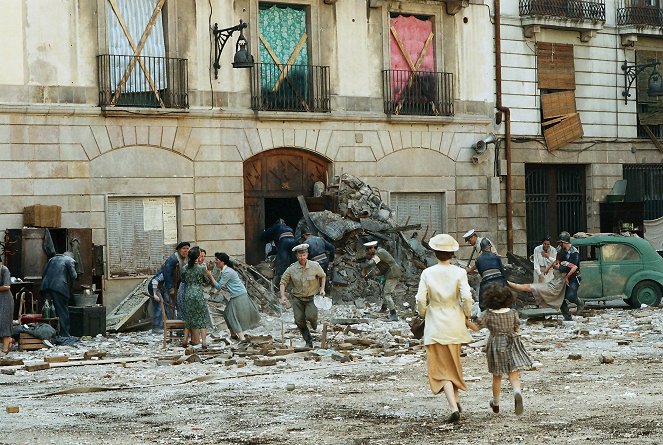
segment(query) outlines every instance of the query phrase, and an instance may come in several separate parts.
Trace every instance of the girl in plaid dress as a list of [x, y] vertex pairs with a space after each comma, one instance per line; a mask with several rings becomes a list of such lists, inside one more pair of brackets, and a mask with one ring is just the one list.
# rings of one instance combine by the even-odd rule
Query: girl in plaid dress
[[509, 288], [495, 286], [484, 293], [484, 302], [488, 310], [484, 311], [476, 323], [468, 322], [468, 326], [476, 332], [481, 328], [489, 328], [490, 334], [486, 346], [486, 351], [488, 370], [493, 375], [492, 384], [493, 399], [488, 403], [494, 413], [499, 413], [499, 408], [502, 376], [506, 373], [513, 389], [515, 408], [515, 414], [520, 415], [523, 411], [523, 402], [520, 383], [520, 369], [530, 369], [532, 362], [521, 341], [519, 334], [520, 323], [517, 311], [510, 308], [515, 302], [516, 297]]

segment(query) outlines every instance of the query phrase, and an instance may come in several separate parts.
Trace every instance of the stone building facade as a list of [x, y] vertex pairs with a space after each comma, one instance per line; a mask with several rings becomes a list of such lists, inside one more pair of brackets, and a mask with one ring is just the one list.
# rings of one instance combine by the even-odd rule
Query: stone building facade
[[[507, 251], [505, 124], [495, 124], [496, 88], [494, 27], [496, 2], [492, 0], [280, 0], [268, 3], [255, 0], [51, 0], [47, 9], [39, 0], [5, 0], [0, 25], [4, 66], [0, 73], [0, 155], [4, 164], [0, 192], [0, 227], [21, 228], [25, 205], [54, 204], [62, 207], [62, 227], [92, 228], [93, 243], [104, 246], [106, 305], [113, 306], [144, 275], [156, 269], [176, 240], [193, 240], [210, 252], [220, 251], [251, 260], [261, 250], [256, 235], [281, 211], [296, 208], [296, 195], [313, 196], [308, 183], [318, 179], [326, 183], [342, 173], [350, 173], [378, 188], [401, 222], [419, 222], [458, 237], [470, 227], [496, 241], [500, 254]], [[616, 23], [616, 4], [607, 0], [605, 21], [592, 21], [591, 38], [546, 16], [531, 29], [517, 2], [501, 2], [503, 105], [511, 109], [513, 227], [513, 252], [524, 256], [528, 249], [526, 174], [535, 166], [581, 165], [584, 183], [582, 229], [598, 229], [598, 206], [616, 179], [622, 179], [622, 163], [663, 163], [663, 154], [648, 140], [638, 138], [636, 102], [623, 103], [619, 59], [633, 60], [633, 47], [623, 47], [622, 40], [655, 49], [658, 40], [650, 36], [624, 37]], [[536, 42], [573, 43], [575, 59], [575, 98], [584, 136], [556, 150], [548, 151], [542, 132], [536, 59]], [[242, 20], [249, 26], [242, 30], [257, 64], [251, 69], [232, 69], [238, 31], [232, 34], [219, 58], [220, 67], [215, 78], [212, 27], [231, 28]], [[472, 145], [494, 132], [500, 142], [479, 155]], [[464, 247], [458, 257], [470, 256]]]

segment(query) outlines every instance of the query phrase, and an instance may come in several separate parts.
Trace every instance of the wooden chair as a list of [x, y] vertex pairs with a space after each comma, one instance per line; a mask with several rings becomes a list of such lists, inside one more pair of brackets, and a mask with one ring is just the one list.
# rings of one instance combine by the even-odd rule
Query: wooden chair
[[166, 350], [168, 338], [172, 343], [174, 335], [173, 336], [173, 331], [180, 330], [184, 332], [185, 327], [185, 322], [181, 320], [168, 319], [168, 314], [166, 310], [164, 305], [163, 298], [161, 298], [160, 303], [163, 321], [163, 333], [164, 337], [163, 344], [163, 348]]

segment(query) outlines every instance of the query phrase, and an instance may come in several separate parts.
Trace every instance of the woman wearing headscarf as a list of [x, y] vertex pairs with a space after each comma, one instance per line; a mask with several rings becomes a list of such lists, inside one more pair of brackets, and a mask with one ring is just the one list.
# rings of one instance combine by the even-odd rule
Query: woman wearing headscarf
[[14, 300], [10, 289], [11, 281], [11, 275], [9, 269], [2, 264], [2, 260], [0, 258], [0, 337], [2, 337], [2, 352], [0, 355], [5, 355], [10, 352], [11, 340], [11, 333], [14, 308]]
[[449, 234], [439, 234], [429, 240], [429, 245], [438, 260], [438, 264], [427, 268], [422, 272], [416, 297], [417, 309], [420, 316], [425, 318], [425, 326], [423, 339], [426, 350], [429, 383], [433, 394], [444, 393], [452, 413], [446, 421], [452, 424], [460, 420], [461, 408], [458, 397], [458, 391], [467, 389], [463, 378], [462, 367], [460, 359], [461, 344], [472, 342], [465, 323], [470, 314], [472, 302], [471, 292], [467, 277], [467, 272], [462, 268], [449, 264], [460, 244]]
[[215, 288], [220, 289], [224, 287], [228, 290], [230, 296], [225, 308], [224, 317], [232, 336], [233, 331], [239, 338], [241, 343], [246, 343], [244, 331], [251, 329], [259, 325], [260, 319], [259, 313], [254, 303], [248, 296], [247, 290], [241, 281], [238, 274], [234, 269], [234, 265], [227, 254], [223, 252], [217, 252], [215, 255], [215, 268], [214, 272], [208, 271], [209, 278]]

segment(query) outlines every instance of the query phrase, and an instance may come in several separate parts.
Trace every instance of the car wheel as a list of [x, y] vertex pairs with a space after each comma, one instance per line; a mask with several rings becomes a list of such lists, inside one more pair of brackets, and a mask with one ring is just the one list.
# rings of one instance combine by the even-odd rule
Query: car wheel
[[640, 308], [642, 304], [649, 306], [657, 306], [661, 303], [662, 294], [661, 287], [655, 282], [647, 280], [638, 283], [633, 289], [629, 303], [632, 308]]

